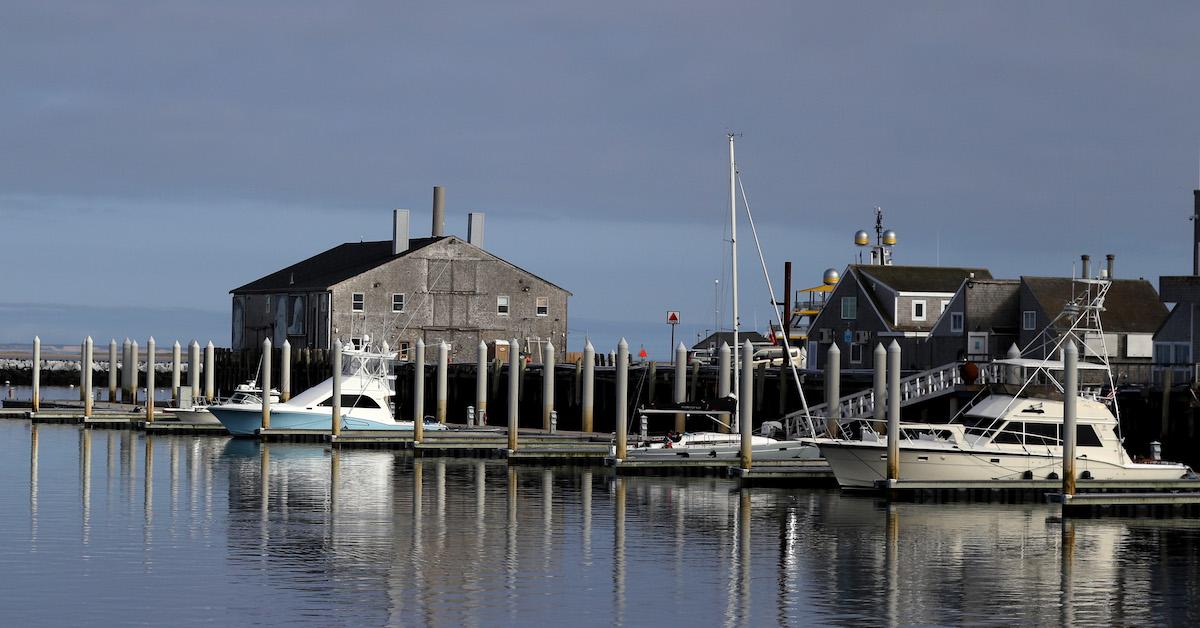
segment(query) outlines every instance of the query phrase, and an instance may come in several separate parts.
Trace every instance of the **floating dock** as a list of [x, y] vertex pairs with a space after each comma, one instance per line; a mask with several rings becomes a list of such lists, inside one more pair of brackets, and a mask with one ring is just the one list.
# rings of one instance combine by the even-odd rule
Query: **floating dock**
[[[1062, 492], [1062, 480], [988, 480], [968, 481], [954, 480], [942, 481], [880, 480], [875, 483], [874, 492], [892, 501], [927, 502], [965, 501], [1000, 502], [1045, 501]], [[1081, 480], [1077, 481], [1077, 493], [1072, 499], [1082, 499], [1096, 506], [1103, 498], [1113, 499], [1126, 494], [1151, 495], [1200, 494], [1200, 480], [1188, 480], [1184, 479], [1168, 481], [1136, 480]]]

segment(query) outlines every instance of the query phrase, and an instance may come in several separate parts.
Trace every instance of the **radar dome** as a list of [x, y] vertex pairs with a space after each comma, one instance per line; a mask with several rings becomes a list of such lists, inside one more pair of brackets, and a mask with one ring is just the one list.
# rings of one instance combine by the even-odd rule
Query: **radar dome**
[[858, 230], [854, 235], [854, 243], [859, 246], [866, 246], [869, 242], [869, 234], [863, 230]]
[[840, 280], [840, 276], [837, 270], [829, 267], [823, 274], [823, 283], [826, 285], [836, 285]]
[[882, 235], [883, 243], [889, 246], [897, 244], [897, 236], [895, 232], [891, 230], [886, 230]]

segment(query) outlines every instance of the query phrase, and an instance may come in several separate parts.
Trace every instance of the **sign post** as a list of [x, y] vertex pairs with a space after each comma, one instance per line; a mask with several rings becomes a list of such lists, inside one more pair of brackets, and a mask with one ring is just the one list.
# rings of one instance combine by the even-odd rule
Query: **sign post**
[[679, 311], [668, 311], [666, 323], [670, 326], [671, 332], [671, 341], [669, 346], [670, 350], [669, 355], [675, 356], [675, 335], [676, 327], [679, 323]]

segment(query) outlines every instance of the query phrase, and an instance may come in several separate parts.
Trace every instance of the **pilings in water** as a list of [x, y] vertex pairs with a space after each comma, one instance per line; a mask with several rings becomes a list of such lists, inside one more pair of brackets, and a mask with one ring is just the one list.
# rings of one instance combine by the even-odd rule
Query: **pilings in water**
[[[214, 402], [216, 397], [215, 386], [215, 349], [213, 344], [210, 340], [206, 346], [204, 352], [204, 392], [206, 400], [210, 402]], [[269, 396], [269, 386], [264, 386], [264, 395]], [[269, 358], [266, 364], [269, 365]]]
[[486, 416], [488, 400], [488, 359], [487, 346], [484, 341], [480, 341], [478, 348], [475, 405], [476, 424], [481, 426], [486, 424]]
[[510, 453], [516, 451], [518, 447], [519, 413], [520, 353], [518, 340], [514, 337], [510, 342], [509, 352], [508, 411], [507, 421], [508, 425], [508, 449]]
[[436, 422], [445, 425], [447, 417], [448, 389], [447, 371], [448, 367], [448, 345], [444, 340], [438, 343], [438, 352], [436, 374]]
[[555, 349], [552, 342], [547, 342], [543, 351], [543, 376], [542, 399], [543, 406], [542, 419], [543, 430], [551, 431], [551, 419], [555, 409], [554, 400], [555, 388], [554, 384], [555, 368]]
[[581, 430], [585, 432], [592, 432], [594, 427], [595, 349], [589, 339], [585, 344], [582, 375], [581, 410]]
[[[1078, 352], [1074, 341], [1069, 340], [1064, 350], [1064, 403], [1063, 412], [1062, 491], [1065, 496], [1074, 496], [1076, 491], [1075, 459], [1078, 386]], [[1167, 368], [1166, 373], [1171, 371]]]
[[[154, 421], [155, 374], [156, 342], [152, 335], [147, 342], [147, 365], [146, 386], [147, 390], [145, 407], [147, 424]], [[90, 352], [90, 337], [89, 340], [89, 354]]]
[[[291, 394], [291, 346], [289, 341], [285, 339], [281, 347], [280, 376], [280, 382], [281, 402], [286, 402], [290, 400]], [[206, 371], [206, 383], [210, 376]]]
[[[342, 352], [341, 341], [333, 343], [332, 351], [332, 398], [333, 404], [331, 414], [331, 432], [332, 436], [337, 437], [340, 433], [340, 429], [342, 409], [341, 404]], [[416, 427], [414, 423], [414, 436]]]
[[628, 402], [628, 343], [623, 337], [618, 344], [615, 390], [616, 415], [615, 419], [617, 442], [615, 456], [616, 460], [624, 460], [627, 456]]
[[84, 345], [84, 359], [81, 365], [81, 369], [83, 376], [83, 388], [84, 416], [90, 418], [93, 412], [93, 396], [92, 392], [93, 376], [93, 351], [94, 349], [92, 336], [88, 336], [85, 340]]
[[739, 425], [741, 432], [740, 450], [741, 468], [748, 470], [752, 465], [753, 388], [754, 382], [753, 355], [754, 351], [750, 341], [746, 340], [742, 351], [741, 388], [737, 406], [739, 417]]
[[827, 433], [832, 438], [838, 438], [840, 434], [839, 424], [840, 414], [840, 350], [835, 342], [830, 345], [826, 359], [825, 384], [825, 399], [827, 406]]
[[887, 462], [887, 480], [900, 480], [899, 444], [901, 439], [900, 426], [900, 417], [901, 397], [900, 392], [901, 348], [897, 341], [893, 340], [887, 350], [887, 370], [888, 388], [887, 401], [888, 405]]
[[108, 401], [114, 404], [117, 400], [118, 378], [118, 357], [117, 344], [115, 339], [110, 339], [109, 348], [108, 396]]
[[262, 377], [262, 414], [261, 429], [266, 430], [270, 428], [271, 396], [271, 359], [272, 355], [270, 338], [264, 338], [262, 346], [263, 350], [262, 359], [263, 370]]
[[[685, 345], [681, 341], [675, 350], [673, 402], [680, 405], [686, 401], [686, 388], [687, 350]], [[676, 413], [674, 430], [678, 433], [683, 433], [686, 429], [686, 415], [682, 413]]]
[[199, 399], [201, 394], [201, 385], [200, 348], [199, 344], [195, 339], [189, 345], [189, 365], [188, 380], [192, 390], [193, 399]]
[[[33, 343], [32, 370], [32, 391], [31, 406], [34, 413], [38, 412], [40, 408], [40, 384], [41, 362], [41, 344], [40, 337], [35, 336]], [[110, 366], [110, 372], [114, 369]]]
[[178, 402], [179, 398], [179, 392], [181, 381], [182, 362], [181, 357], [181, 347], [177, 339], [172, 346], [172, 376], [171, 381], [172, 399]]
[[[723, 400], [729, 397], [731, 390], [731, 350], [727, 342], [722, 342], [721, 346], [718, 353], [718, 376], [717, 395], [719, 399]], [[720, 426], [720, 432], [729, 434], [731, 421], [727, 423], [723, 422]]]
[[414, 419], [414, 442], [419, 444], [423, 440], [424, 406], [425, 378], [425, 342], [419, 338], [416, 343], [414, 369]]
[[122, 345], [121, 370], [121, 401], [128, 402], [130, 395], [129, 372], [131, 360], [130, 357], [130, 338], [125, 338]]
[[139, 346], [137, 340], [131, 340], [130, 347], [130, 360], [129, 365], [130, 387], [130, 403], [136, 405], [137, 399], [139, 380], [140, 361], [139, 354]]

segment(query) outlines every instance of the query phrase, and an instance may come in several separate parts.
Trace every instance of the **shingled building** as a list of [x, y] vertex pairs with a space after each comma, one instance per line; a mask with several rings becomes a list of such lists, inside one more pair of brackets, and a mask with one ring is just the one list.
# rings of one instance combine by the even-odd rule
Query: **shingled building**
[[328, 348], [335, 339], [359, 345], [368, 335], [375, 343], [385, 340], [405, 357], [420, 337], [428, 344], [449, 342], [452, 362], [477, 360], [479, 341], [491, 344], [515, 337], [536, 356], [547, 341], [563, 349], [566, 344], [568, 291], [482, 249], [483, 214], [474, 213], [469, 216], [468, 240], [443, 234], [444, 215], [441, 188], [435, 188], [432, 236], [409, 239], [409, 210], [394, 210], [392, 240], [342, 244], [232, 290], [232, 349], [256, 348], [268, 336], [276, 347], [287, 339], [293, 347]]

